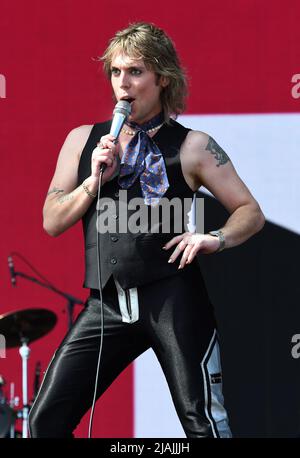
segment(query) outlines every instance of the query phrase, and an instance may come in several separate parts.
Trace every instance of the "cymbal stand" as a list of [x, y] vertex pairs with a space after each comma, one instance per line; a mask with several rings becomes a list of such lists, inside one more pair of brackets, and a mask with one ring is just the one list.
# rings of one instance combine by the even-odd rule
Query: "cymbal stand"
[[[15, 394], [15, 385], [12, 381], [10, 384], [10, 398], [9, 405], [13, 412], [15, 411], [15, 407], [18, 407], [19, 403], [19, 397], [16, 397]], [[14, 413], [10, 428], [10, 438], [15, 438], [15, 423], [16, 419], [15, 417], [15, 413]]]
[[28, 339], [24, 338], [21, 339], [22, 345], [19, 349], [20, 354], [22, 359], [22, 395], [23, 399], [22, 420], [22, 438], [28, 438], [28, 415], [29, 411], [28, 398], [28, 385], [27, 380], [28, 382], [27, 362], [29, 358], [30, 354], [30, 350], [27, 344]]

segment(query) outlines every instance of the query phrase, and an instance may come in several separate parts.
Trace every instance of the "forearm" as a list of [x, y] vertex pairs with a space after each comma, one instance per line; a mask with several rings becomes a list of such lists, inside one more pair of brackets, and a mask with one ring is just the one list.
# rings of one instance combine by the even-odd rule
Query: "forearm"
[[240, 207], [234, 211], [228, 219], [225, 225], [221, 229], [225, 237], [225, 248], [230, 248], [239, 245], [244, 242], [256, 233], [260, 231], [264, 227], [265, 219], [263, 213], [258, 205], [251, 204], [247, 204]]
[[[43, 210], [43, 226], [46, 232], [50, 235], [55, 236], [59, 235], [72, 226], [79, 220], [80, 220], [90, 206], [94, 199], [94, 198], [87, 193], [81, 185], [69, 193], [65, 193], [64, 190], [59, 189], [50, 191], [54, 195], [47, 197]], [[86, 187], [89, 192], [96, 195], [98, 184], [94, 177], [88, 177], [84, 182]]]

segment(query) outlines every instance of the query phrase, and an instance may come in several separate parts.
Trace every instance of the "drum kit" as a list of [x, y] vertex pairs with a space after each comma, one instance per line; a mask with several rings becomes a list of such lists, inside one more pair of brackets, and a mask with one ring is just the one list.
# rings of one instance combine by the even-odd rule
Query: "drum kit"
[[[5, 349], [10, 348], [19, 347], [19, 351], [22, 361], [22, 409], [16, 409], [19, 404], [19, 398], [15, 397], [14, 392], [14, 383], [10, 387], [10, 401], [4, 394], [3, 387], [6, 381], [0, 376], [0, 438], [4, 437], [8, 437], [12, 438], [17, 437], [28, 438], [28, 414], [34, 400], [28, 403], [28, 377], [27, 364], [30, 353], [29, 344], [47, 334], [55, 325], [57, 321], [57, 315], [50, 310], [38, 308], [32, 308], [0, 315], [0, 337], [4, 337]], [[8, 257], [8, 264], [12, 286], [16, 287], [18, 277], [34, 283], [53, 292], [67, 300], [67, 306], [68, 326], [69, 330], [73, 324], [73, 310], [75, 305], [84, 305], [83, 301], [57, 288], [47, 280], [19, 253], [13, 252]], [[22, 260], [44, 280], [44, 281], [20, 271], [15, 271], [13, 259], [13, 256], [17, 256]], [[38, 392], [38, 382], [40, 370], [40, 363], [38, 363], [36, 369], [36, 375], [34, 391], [34, 399]], [[15, 423], [17, 419], [21, 419], [22, 423], [22, 433], [17, 432], [15, 428]], [[2, 358], [1, 351], [0, 347], [0, 355]]]
[[[14, 395], [14, 384], [10, 384], [10, 400], [8, 401], [4, 393], [5, 379], [0, 374], [0, 438], [7, 437], [13, 438], [17, 437], [28, 438], [28, 414], [32, 403], [28, 402], [28, 376], [27, 365], [30, 354], [29, 344], [47, 334], [55, 325], [57, 321], [57, 317], [55, 313], [46, 309], [36, 308], [32, 308], [0, 315], [0, 335], [5, 336], [5, 344], [6, 348], [12, 348], [19, 347], [19, 352], [22, 362], [22, 408], [18, 410], [19, 398]], [[17, 419], [21, 419], [22, 423], [22, 433], [16, 431], [15, 424]], [[36, 370], [36, 375], [38, 378], [40, 371], [40, 363], [37, 363]], [[34, 395], [37, 396], [38, 387], [38, 383], [35, 381]]]

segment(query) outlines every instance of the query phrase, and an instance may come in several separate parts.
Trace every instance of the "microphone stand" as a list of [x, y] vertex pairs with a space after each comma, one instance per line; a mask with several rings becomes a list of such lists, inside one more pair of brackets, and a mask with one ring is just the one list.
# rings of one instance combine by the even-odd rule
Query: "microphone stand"
[[52, 291], [61, 296], [67, 299], [68, 327], [69, 330], [72, 326], [73, 322], [73, 311], [74, 307], [76, 304], [80, 305], [84, 305], [84, 302], [82, 300], [62, 291], [55, 287], [50, 284], [42, 282], [36, 278], [23, 273], [24, 272], [19, 272], [15, 271], [15, 277], [19, 276], [20, 277], [37, 284]]

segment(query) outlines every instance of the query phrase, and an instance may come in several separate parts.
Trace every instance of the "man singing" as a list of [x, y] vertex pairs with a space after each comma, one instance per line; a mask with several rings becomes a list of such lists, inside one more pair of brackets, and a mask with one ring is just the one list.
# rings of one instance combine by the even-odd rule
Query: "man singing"
[[[116, 103], [125, 99], [131, 106], [131, 111], [116, 143], [110, 132], [111, 121], [78, 127], [69, 133], [59, 155], [57, 165], [44, 206], [44, 228], [51, 236], [58, 236], [82, 218], [85, 241], [85, 287], [90, 290], [86, 306], [56, 352], [48, 368], [29, 418], [31, 437], [69, 437], [92, 404], [101, 333], [101, 290], [104, 310], [103, 344], [96, 398], [100, 397], [122, 371], [136, 358], [149, 348], [153, 349], [165, 375], [179, 419], [188, 438], [231, 437], [227, 414], [223, 404], [220, 358], [214, 315], [195, 255], [207, 255], [242, 244], [264, 226], [264, 217], [258, 204], [237, 174], [228, 156], [212, 137], [203, 132], [189, 130], [175, 121], [177, 115], [183, 111], [187, 90], [185, 76], [172, 42], [164, 31], [149, 23], [136, 23], [117, 33], [102, 56], [104, 70], [110, 81]], [[177, 218], [169, 213], [169, 231], [163, 231], [163, 214], [154, 229], [149, 222], [138, 230], [120, 231], [120, 207], [115, 205], [115, 214], [110, 215], [108, 231], [101, 231], [102, 201], [118, 203], [121, 193], [127, 192], [128, 220], [134, 213], [130, 203], [138, 197], [146, 215], [164, 200], [176, 199], [183, 209], [185, 199], [191, 199], [203, 184], [227, 209], [230, 215], [224, 226], [206, 234], [176, 230]], [[101, 164], [107, 164], [102, 176], [101, 201], [96, 205]], [[99, 281], [97, 249], [100, 255], [101, 285]]]

